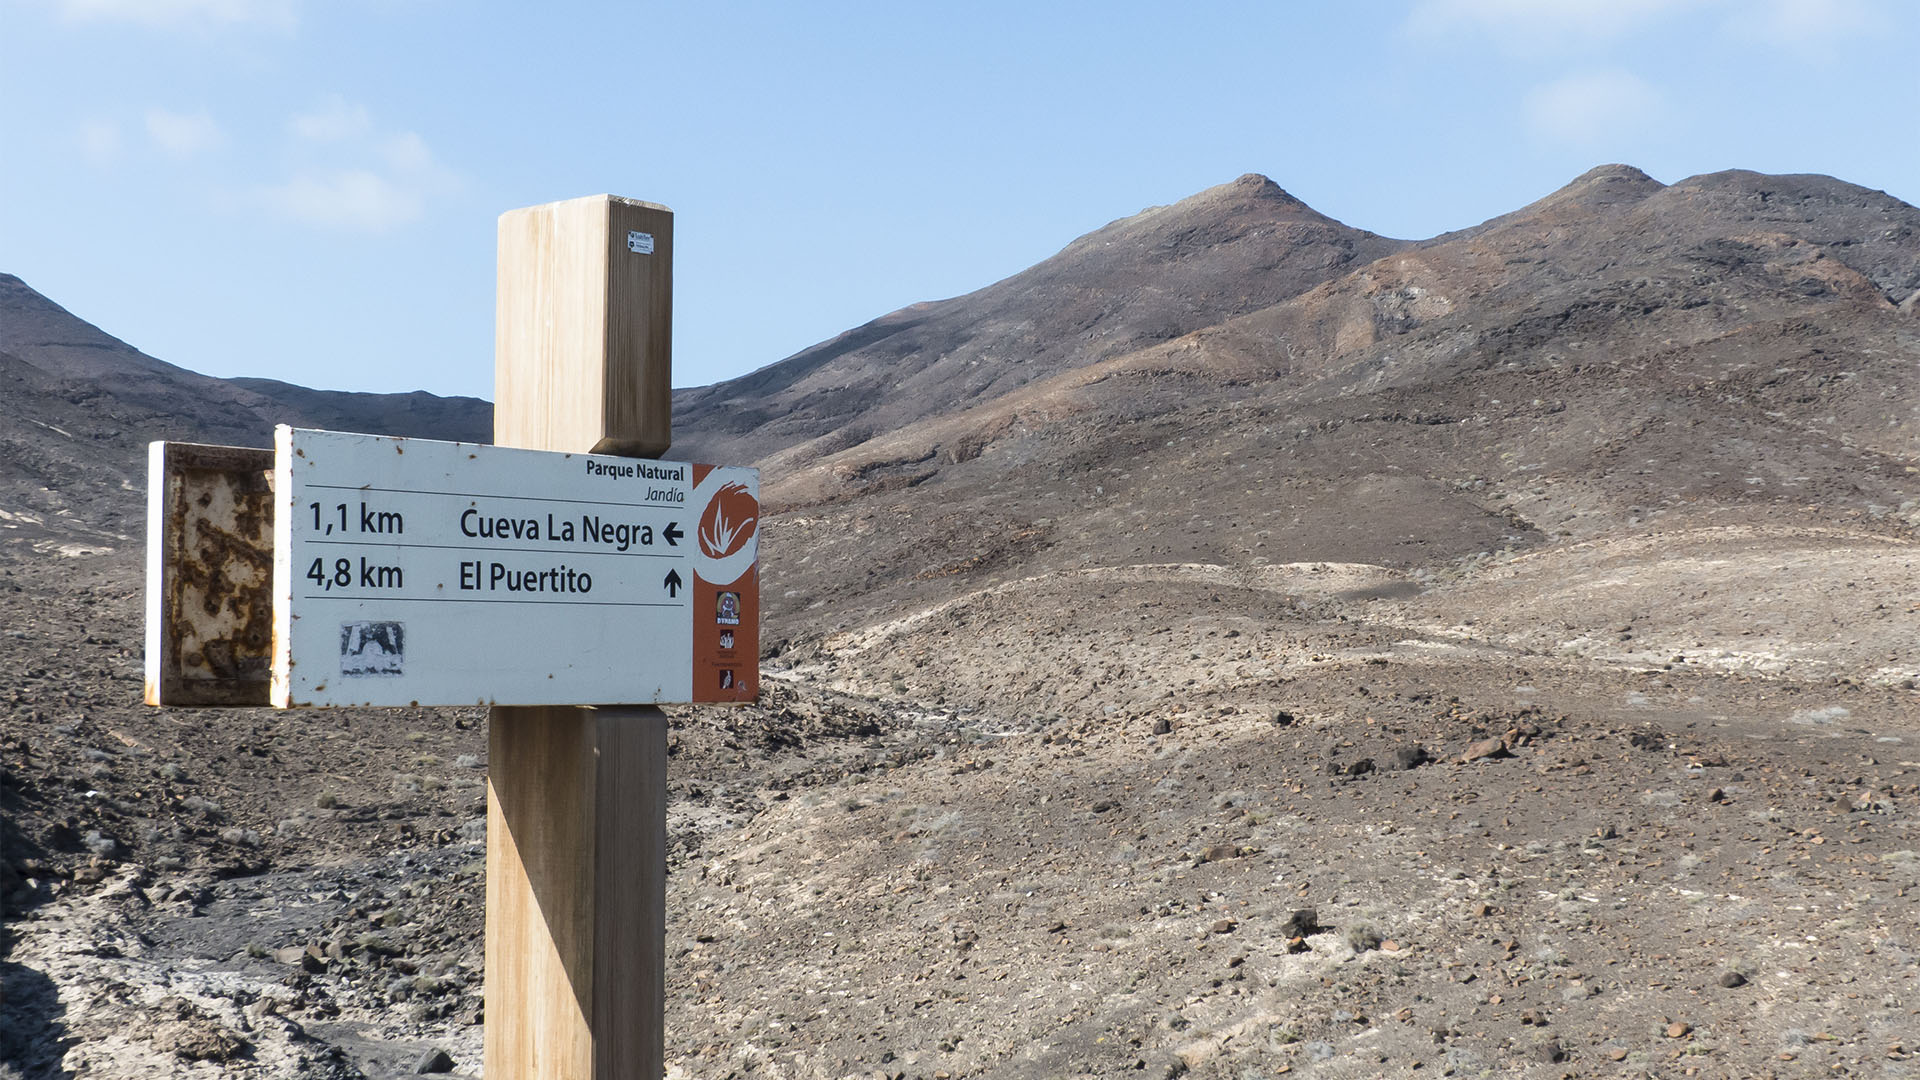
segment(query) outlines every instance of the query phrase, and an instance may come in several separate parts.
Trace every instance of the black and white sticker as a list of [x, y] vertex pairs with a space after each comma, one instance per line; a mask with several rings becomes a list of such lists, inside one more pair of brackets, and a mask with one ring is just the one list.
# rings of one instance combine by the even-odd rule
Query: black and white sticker
[[342, 623], [340, 639], [340, 673], [347, 677], [390, 677], [404, 675], [405, 627], [401, 621], [365, 621]]

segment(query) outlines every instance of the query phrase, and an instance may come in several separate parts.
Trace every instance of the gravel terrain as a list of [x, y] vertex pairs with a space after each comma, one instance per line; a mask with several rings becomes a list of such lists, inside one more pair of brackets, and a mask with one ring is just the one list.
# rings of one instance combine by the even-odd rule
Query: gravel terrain
[[[1480, 228], [1409, 244], [1330, 223], [1257, 177], [1104, 228], [1025, 275], [958, 299], [896, 313], [758, 374], [684, 395], [686, 457], [734, 447], [764, 469], [765, 691], [753, 706], [671, 711], [667, 1070], [673, 1078], [1605, 1076], [1920, 1076], [1920, 210], [1832, 178], [1723, 173], [1667, 184], [1609, 165]], [[90, 329], [7, 277], [0, 297], [0, 1078], [480, 1075], [485, 717], [479, 710], [155, 710], [140, 706], [142, 439], [253, 430], [281, 401], [336, 417], [474, 423], [472, 403], [365, 401], [258, 382], [209, 388]]]

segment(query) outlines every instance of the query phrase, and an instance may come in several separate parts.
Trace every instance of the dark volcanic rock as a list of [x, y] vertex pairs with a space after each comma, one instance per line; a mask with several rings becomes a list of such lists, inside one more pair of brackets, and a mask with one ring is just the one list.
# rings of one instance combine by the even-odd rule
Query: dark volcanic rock
[[1389, 752], [1389, 760], [1395, 769], [1405, 771], [1428, 763], [1433, 759], [1424, 747], [1416, 746], [1400, 746]]

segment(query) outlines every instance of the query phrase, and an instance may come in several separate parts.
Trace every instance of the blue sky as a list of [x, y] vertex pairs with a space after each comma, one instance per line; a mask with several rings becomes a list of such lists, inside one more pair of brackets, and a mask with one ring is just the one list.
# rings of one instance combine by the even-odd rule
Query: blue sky
[[1907, 0], [1418, 0], [1373, 3], [545, 4], [402, 0], [0, 0], [0, 268], [154, 356], [215, 375], [262, 375], [325, 388], [491, 395], [494, 218], [504, 209], [603, 191], [665, 203], [676, 211], [675, 384], [692, 386], [744, 373], [904, 304], [963, 293], [1020, 270], [1102, 223], [1261, 171], [1324, 213], [1375, 231], [1413, 239], [1472, 224], [1537, 198], [1598, 162], [1628, 161], [1664, 181], [1722, 168], [1823, 172], [1920, 202], [1920, 18]]

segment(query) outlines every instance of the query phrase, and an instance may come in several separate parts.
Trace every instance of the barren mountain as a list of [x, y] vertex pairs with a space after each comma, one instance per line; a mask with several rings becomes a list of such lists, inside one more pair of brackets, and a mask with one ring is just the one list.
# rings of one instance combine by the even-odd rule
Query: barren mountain
[[[990, 583], [1012, 573], [1153, 561], [1237, 565], [1327, 558], [1430, 571], [1467, 557], [1639, 530], [1762, 520], [1819, 526], [1844, 521], [1907, 535], [1920, 486], [1907, 470], [1920, 435], [1914, 350], [1920, 323], [1907, 300], [1920, 278], [1920, 210], [1833, 179], [1720, 174], [1664, 187], [1634, 170], [1610, 166], [1489, 225], [1390, 255], [1279, 303], [1143, 350], [1097, 361], [810, 461], [794, 451], [767, 458], [769, 500], [792, 511], [773, 536], [810, 554], [793, 572], [806, 603], [875, 591], [878, 609], [946, 593], [949, 575]], [[885, 528], [861, 527], [882, 506], [895, 514]], [[847, 575], [856, 553], [872, 574]]]
[[347, 430], [450, 439], [490, 438], [491, 408], [485, 401], [420, 394], [369, 394], [313, 390], [265, 379], [223, 380], [195, 373], [149, 356], [76, 317], [11, 274], [0, 274], [0, 437], [0, 495], [13, 517], [0, 522], [39, 536], [49, 522], [80, 535], [137, 533], [144, 506], [115, 494], [143, 487], [146, 443], [155, 439], [178, 439], [234, 445], [268, 445], [274, 424], [285, 422]]
[[977, 292], [896, 311], [749, 375], [677, 395], [675, 440], [700, 460], [750, 460], [803, 443], [815, 455], [966, 407], [1093, 361], [1128, 353], [1288, 298], [1407, 245], [1335, 222], [1314, 211], [1263, 176], [1248, 175], [1166, 207], [1151, 208], [1082, 236], [1049, 260]]
[[[1027, 272], [971, 295], [900, 311], [743, 379], [683, 393], [674, 454], [763, 467], [767, 692], [756, 706], [672, 713], [668, 1046], [671, 1077], [775, 1077], [1915, 1075], [1920, 735], [1920, 209], [1834, 178], [1725, 172], [1664, 185], [1629, 167], [1603, 166], [1511, 215], [1413, 244], [1330, 223], [1255, 176], [1105, 227]], [[478, 1073], [482, 716], [471, 711], [199, 712], [138, 707], [138, 470], [70, 448], [168, 422], [98, 388], [110, 373], [34, 362], [0, 309], [5, 532], [0, 543], [0, 888], [13, 918], [0, 969], [0, 1074], [397, 1076], [429, 1064]], [[115, 350], [96, 347], [149, 396], [175, 384]], [[273, 398], [333, 418], [295, 387]]]

